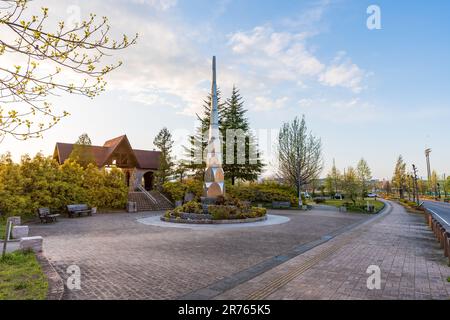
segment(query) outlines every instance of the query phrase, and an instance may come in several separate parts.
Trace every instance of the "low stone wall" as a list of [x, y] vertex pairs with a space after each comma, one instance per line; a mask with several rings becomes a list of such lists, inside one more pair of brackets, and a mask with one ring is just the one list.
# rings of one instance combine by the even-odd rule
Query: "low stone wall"
[[202, 219], [204, 220], [184, 219], [169, 218], [162, 216], [161, 216], [160, 220], [167, 222], [185, 224], [232, 224], [249, 223], [254, 222], [263, 221], [267, 220], [267, 214], [266, 216], [253, 218], [240, 219], [222, 220]]
[[181, 219], [201, 220], [211, 220], [212, 218], [213, 217], [209, 214], [205, 214], [187, 213], [181, 213]]

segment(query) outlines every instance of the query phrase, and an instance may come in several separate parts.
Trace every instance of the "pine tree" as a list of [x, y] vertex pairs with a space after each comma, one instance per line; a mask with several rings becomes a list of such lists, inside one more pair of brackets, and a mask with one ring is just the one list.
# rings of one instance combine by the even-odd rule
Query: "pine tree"
[[[202, 180], [205, 172], [206, 165], [204, 156], [205, 150], [208, 144], [208, 138], [207, 134], [209, 129], [210, 122], [211, 108], [212, 97], [209, 93], [207, 97], [203, 102], [202, 114], [196, 114], [199, 125], [196, 129], [195, 134], [189, 137], [189, 142], [188, 146], [183, 146], [187, 160], [184, 160], [184, 167], [188, 170], [194, 173], [194, 177]], [[221, 93], [219, 89], [217, 91], [218, 98], [219, 120], [219, 126], [221, 119], [221, 113], [225, 105], [221, 101]]]
[[172, 173], [173, 163], [171, 154], [172, 150], [173, 144], [172, 136], [168, 129], [164, 127], [158, 134], [154, 139], [153, 143], [159, 150], [161, 152], [159, 168], [155, 175], [155, 182], [157, 189], [161, 190], [164, 183], [167, 182], [169, 177]]
[[76, 143], [74, 144], [83, 145], [92, 145], [92, 143], [90, 138], [87, 133], [82, 133], [84, 134], [80, 135]]
[[[244, 107], [244, 103], [238, 89], [233, 85], [231, 97], [226, 102], [225, 106], [222, 110], [220, 127], [223, 139], [222, 148], [223, 146], [223, 168], [225, 173], [225, 177], [230, 180], [233, 186], [237, 179], [245, 181], [254, 181], [262, 171], [264, 166], [260, 159], [260, 155], [255, 142], [255, 137], [251, 134], [248, 120], [245, 115], [247, 111]], [[227, 141], [227, 138], [232, 138], [234, 141]], [[238, 130], [234, 136], [233, 130]], [[227, 154], [227, 152], [232, 152], [232, 154]], [[238, 135], [244, 135], [239, 138]], [[231, 133], [230, 137], [226, 136]]]
[[95, 157], [91, 147], [92, 143], [87, 133], [83, 133], [74, 144], [73, 149], [69, 157], [70, 159], [75, 161], [79, 164], [84, 168], [87, 168], [89, 164], [96, 164]]

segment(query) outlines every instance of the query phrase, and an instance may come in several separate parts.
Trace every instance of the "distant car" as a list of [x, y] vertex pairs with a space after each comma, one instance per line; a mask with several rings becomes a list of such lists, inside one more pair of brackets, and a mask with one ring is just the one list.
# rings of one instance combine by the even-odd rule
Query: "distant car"
[[367, 197], [372, 198], [376, 198], [379, 196], [375, 193], [371, 193], [367, 195]]
[[344, 196], [342, 194], [338, 193], [337, 193], [334, 195], [334, 199], [339, 200], [343, 200], [344, 198]]
[[306, 198], [304, 199], [310, 199], [311, 197], [308, 192], [304, 192], [300, 193]]

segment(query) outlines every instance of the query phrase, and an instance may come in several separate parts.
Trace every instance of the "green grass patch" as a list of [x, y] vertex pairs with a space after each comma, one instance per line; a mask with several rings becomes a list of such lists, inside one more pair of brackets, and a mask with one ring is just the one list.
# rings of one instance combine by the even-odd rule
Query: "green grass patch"
[[348, 211], [353, 212], [363, 212], [361, 213], [367, 212], [362, 208], [367, 206], [367, 202], [372, 205], [374, 206], [375, 212], [376, 214], [384, 208], [384, 203], [378, 200], [370, 199], [358, 200], [356, 203], [356, 207], [352, 205], [354, 203], [348, 200], [336, 200], [332, 199], [334, 200], [326, 200], [323, 204], [331, 206], [339, 207], [346, 206], [348, 207]]
[[448, 277], [447, 280], [447, 282], [450, 282], [450, 277]]
[[38, 262], [34, 253], [30, 251], [17, 251], [12, 253], [6, 254], [4, 258], [0, 258], [0, 300], [42, 300], [46, 298], [48, 287], [48, 282]]

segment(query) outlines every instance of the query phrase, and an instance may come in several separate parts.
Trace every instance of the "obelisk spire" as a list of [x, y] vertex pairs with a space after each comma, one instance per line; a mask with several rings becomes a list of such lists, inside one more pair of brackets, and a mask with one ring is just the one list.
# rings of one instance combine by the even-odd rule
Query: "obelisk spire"
[[217, 92], [216, 71], [216, 58], [217, 57], [213, 56], [212, 67], [212, 79], [211, 100], [211, 111], [210, 120], [211, 124], [216, 125], [218, 125], [218, 99]]
[[205, 197], [210, 198], [215, 198], [224, 194], [224, 173], [222, 167], [222, 147], [219, 135], [219, 124], [218, 101], [217, 91], [216, 72], [216, 58], [214, 55], [212, 65], [212, 82], [210, 119], [209, 134], [206, 159], [206, 168], [204, 182]]

